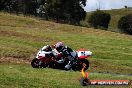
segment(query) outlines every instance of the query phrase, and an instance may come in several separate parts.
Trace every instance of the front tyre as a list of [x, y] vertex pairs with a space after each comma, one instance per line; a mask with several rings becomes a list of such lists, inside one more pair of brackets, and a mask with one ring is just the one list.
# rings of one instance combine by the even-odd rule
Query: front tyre
[[82, 62], [82, 67], [81, 65], [82, 69], [85, 65], [84, 71], [88, 69], [89, 67], [89, 61], [86, 59], [85, 58]]
[[40, 67], [39, 62], [40, 64], [40, 60], [36, 58], [32, 60], [31, 65], [33, 68], [39, 68]]
[[73, 70], [82, 70], [82, 69], [85, 65], [84, 71], [88, 69], [89, 67], [89, 61], [86, 59], [82, 59], [84, 60], [78, 60], [77, 65], [74, 66]]

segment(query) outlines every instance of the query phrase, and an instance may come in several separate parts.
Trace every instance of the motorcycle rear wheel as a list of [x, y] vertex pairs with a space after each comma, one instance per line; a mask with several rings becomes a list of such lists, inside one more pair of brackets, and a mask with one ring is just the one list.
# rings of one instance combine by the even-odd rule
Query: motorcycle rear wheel
[[40, 63], [39, 59], [36, 58], [32, 60], [31, 65], [33, 68], [39, 68], [40, 67], [39, 63]]

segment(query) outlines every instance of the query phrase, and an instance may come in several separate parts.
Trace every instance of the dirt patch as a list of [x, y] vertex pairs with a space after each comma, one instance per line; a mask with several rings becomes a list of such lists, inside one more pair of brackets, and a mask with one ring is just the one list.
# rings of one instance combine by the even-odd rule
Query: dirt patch
[[19, 58], [7, 57], [1, 57], [0, 59], [0, 63], [11, 63], [24, 64], [30, 64], [31, 62], [31, 60], [27, 60], [24, 58]]

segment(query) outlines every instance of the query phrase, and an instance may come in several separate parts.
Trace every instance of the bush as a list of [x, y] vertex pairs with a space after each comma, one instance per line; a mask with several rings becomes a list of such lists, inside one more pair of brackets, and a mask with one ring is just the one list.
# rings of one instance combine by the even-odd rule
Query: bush
[[118, 28], [121, 29], [121, 32], [126, 33], [132, 35], [132, 14], [128, 14], [128, 15], [121, 17], [119, 21], [118, 22]]
[[90, 16], [88, 20], [88, 22], [90, 25], [91, 26], [95, 28], [99, 28], [108, 29], [108, 26], [111, 18], [110, 14], [104, 12], [99, 10], [98, 10], [94, 12], [90, 15]]

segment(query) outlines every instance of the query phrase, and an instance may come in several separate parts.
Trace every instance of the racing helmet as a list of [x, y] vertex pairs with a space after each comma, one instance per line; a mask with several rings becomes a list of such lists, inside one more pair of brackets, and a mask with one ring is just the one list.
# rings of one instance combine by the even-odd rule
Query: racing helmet
[[61, 49], [64, 47], [64, 43], [63, 42], [59, 42], [55, 44], [55, 47], [57, 51], [63, 50]]

